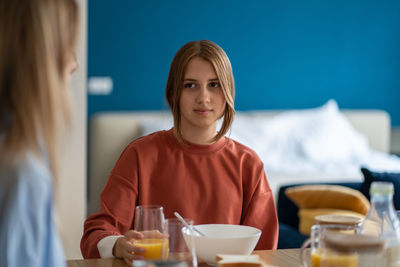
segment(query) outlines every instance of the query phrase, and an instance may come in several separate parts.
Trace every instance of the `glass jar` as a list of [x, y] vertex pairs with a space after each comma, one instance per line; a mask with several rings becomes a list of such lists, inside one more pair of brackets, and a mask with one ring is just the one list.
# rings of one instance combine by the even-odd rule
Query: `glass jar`
[[[326, 235], [331, 234], [335, 235], [340, 234], [350, 236], [352, 236], [348, 233], [354, 233], [354, 226], [350, 225], [330, 224], [316, 224], [311, 227], [311, 233], [310, 237], [302, 244], [300, 254], [300, 260], [303, 267], [309, 266], [314, 267], [320, 267], [327, 266], [331, 267], [335, 266], [346, 267], [357, 267], [358, 260], [358, 256], [352, 252], [344, 253], [334, 253], [330, 250], [326, 249], [325, 238]], [[308, 253], [308, 247], [310, 247], [310, 253]], [[346, 234], [342, 233], [346, 232]]]
[[385, 241], [378, 237], [365, 235], [351, 235], [339, 233], [328, 233], [324, 238], [325, 252], [325, 263], [321, 261], [320, 267], [329, 266], [376, 267], [384, 265], [384, 251]]

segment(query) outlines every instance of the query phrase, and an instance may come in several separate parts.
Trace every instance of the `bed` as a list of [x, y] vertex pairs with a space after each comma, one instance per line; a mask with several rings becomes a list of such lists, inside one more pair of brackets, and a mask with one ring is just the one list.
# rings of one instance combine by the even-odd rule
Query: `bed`
[[[296, 110], [276, 110], [238, 111], [231, 129], [227, 136], [239, 141], [255, 150], [263, 161], [271, 189], [276, 196], [280, 186], [294, 183], [311, 182], [358, 182], [362, 180], [359, 166], [367, 166], [373, 169], [381, 169], [400, 170], [400, 161], [397, 157], [389, 155], [390, 137], [390, 118], [387, 112], [380, 110], [339, 110], [336, 102], [332, 100], [322, 106], [314, 109]], [[91, 117], [89, 132], [89, 188], [88, 210], [89, 214], [97, 211], [99, 207], [99, 196], [107, 180], [109, 174], [123, 149], [133, 140], [139, 137], [158, 130], [172, 128], [172, 114], [168, 111], [131, 111], [129, 112], [109, 112], [97, 113]]]

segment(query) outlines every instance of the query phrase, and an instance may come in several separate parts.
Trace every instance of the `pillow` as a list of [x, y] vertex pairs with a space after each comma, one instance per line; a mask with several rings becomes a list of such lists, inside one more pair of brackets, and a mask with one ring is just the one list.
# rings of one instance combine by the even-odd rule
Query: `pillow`
[[306, 209], [315, 208], [324, 208], [341, 209], [354, 211], [365, 215], [369, 209], [369, 202], [365, 196], [360, 192], [354, 189], [343, 186], [335, 185], [304, 185], [287, 188], [284, 193], [297, 205], [299, 209], [306, 208]]
[[304, 137], [302, 145], [302, 150], [305, 157], [314, 162], [323, 164], [336, 163], [344, 163], [354, 161], [364, 157], [369, 151], [369, 148], [367, 138], [355, 130], [351, 123], [339, 109], [337, 104], [334, 100], [330, 100], [317, 112], [304, 121], [304, 126], [303, 131]]
[[393, 183], [394, 187], [394, 196], [393, 200], [394, 204], [396, 210], [400, 210], [400, 173], [384, 172], [373, 172], [366, 168], [361, 168], [361, 172], [363, 173], [364, 177], [364, 182], [362, 183], [360, 191], [370, 200], [370, 196], [369, 191], [371, 183], [375, 181], [385, 182], [389, 182]]
[[298, 213], [299, 219], [299, 232], [305, 235], [310, 235], [310, 232], [311, 226], [315, 224], [314, 218], [317, 216], [322, 215], [334, 215], [332, 214], [339, 215], [345, 215], [352, 216], [360, 218], [364, 218], [365, 216], [364, 215], [354, 211], [338, 209], [300, 209]]

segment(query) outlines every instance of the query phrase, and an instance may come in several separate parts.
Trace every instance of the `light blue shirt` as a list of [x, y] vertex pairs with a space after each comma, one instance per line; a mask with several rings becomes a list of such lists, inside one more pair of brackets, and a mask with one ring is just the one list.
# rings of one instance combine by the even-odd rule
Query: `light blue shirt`
[[[17, 267], [21, 266], [38, 267], [62, 267], [66, 266], [65, 258], [64, 254], [54, 221], [53, 204], [53, 196], [52, 181], [48, 167], [32, 155], [28, 154], [23, 158], [12, 164], [8, 164], [0, 162], [0, 267]], [[0, 145], [0, 153], [4, 153], [3, 152]]]

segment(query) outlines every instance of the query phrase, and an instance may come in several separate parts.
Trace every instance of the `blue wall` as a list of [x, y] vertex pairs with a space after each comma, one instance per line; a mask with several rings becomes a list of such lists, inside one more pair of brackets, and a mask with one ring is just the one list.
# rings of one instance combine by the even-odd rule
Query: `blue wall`
[[88, 95], [89, 116], [94, 112], [106, 110], [158, 110], [167, 107], [164, 100], [164, 89], [171, 61], [176, 51], [185, 43], [191, 40], [209, 39], [219, 44], [227, 53], [233, 65], [237, 91], [236, 106], [237, 110], [265, 109], [308, 108], [321, 105], [331, 98], [337, 99], [340, 108], [377, 108], [387, 110], [391, 116], [393, 125], [400, 125], [400, 0], [320, 0], [308, 1], [288, 0], [284, 1], [250, 0], [181, 0], [122, 0], [118, 1], [100, 0], [90, 0], [89, 5], [89, 43], [88, 76], [111, 76], [114, 82], [114, 90], [111, 95]]

